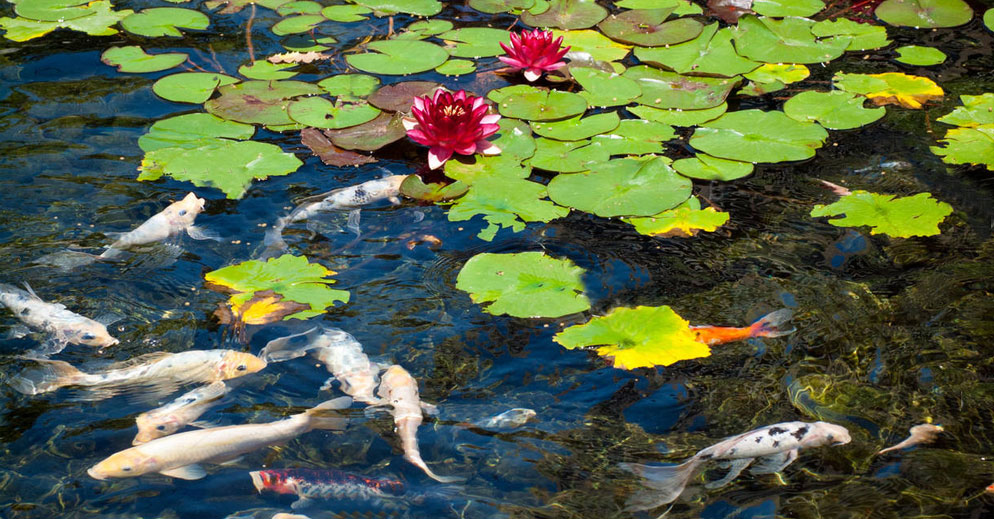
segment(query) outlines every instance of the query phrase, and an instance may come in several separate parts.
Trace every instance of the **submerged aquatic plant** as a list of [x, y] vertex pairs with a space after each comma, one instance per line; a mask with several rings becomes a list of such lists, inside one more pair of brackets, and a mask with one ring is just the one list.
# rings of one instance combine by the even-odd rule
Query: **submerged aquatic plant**
[[500, 154], [500, 148], [485, 139], [500, 130], [497, 122], [501, 116], [496, 114], [488, 114], [489, 105], [483, 99], [460, 90], [453, 93], [438, 88], [433, 96], [415, 97], [412, 109], [413, 119], [405, 118], [403, 122], [408, 136], [416, 142], [430, 147], [429, 154], [429, 168], [435, 169], [443, 165], [453, 154], [471, 155], [477, 152], [486, 155]]
[[519, 34], [510, 34], [510, 47], [501, 42], [500, 45], [508, 55], [497, 58], [514, 69], [523, 70], [525, 77], [530, 83], [540, 78], [544, 72], [556, 70], [566, 64], [562, 59], [569, 50], [570, 46], [562, 47], [563, 36], [555, 39], [551, 32], [536, 29], [532, 31], [523, 31]]

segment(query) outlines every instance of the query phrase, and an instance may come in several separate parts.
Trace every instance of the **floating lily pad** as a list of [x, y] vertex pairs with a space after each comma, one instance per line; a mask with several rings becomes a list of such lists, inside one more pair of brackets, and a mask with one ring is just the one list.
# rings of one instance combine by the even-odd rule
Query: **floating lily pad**
[[366, 15], [372, 13], [372, 9], [357, 5], [331, 5], [333, 6], [324, 7], [320, 12], [321, 15], [330, 20], [344, 23], [362, 21], [367, 19]]
[[878, 105], [895, 104], [909, 108], [916, 109], [921, 108], [923, 103], [936, 99], [941, 99], [945, 92], [934, 82], [927, 78], [899, 73], [888, 73], [868, 75], [864, 74], [852, 74], [838, 73], [833, 78], [833, 84], [838, 88], [852, 93], [864, 95]]
[[478, 11], [490, 14], [505, 13], [516, 11], [527, 10], [535, 5], [535, 0], [469, 0], [468, 5]]
[[698, 36], [703, 28], [702, 24], [693, 18], [684, 17], [676, 18], [670, 21], [666, 21], [672, 13], [674, 8], [667, 9], [645, 9], [624, 11], [618, 14], [609, 16], [598, 24], [598, 28], [607, 36], [617, 41], [647, 47], [669, 45], [688, 41]]
[[321, 97], [309, 97], [293, 100], [287, 107], [287, 112], [291, 119], [306, 126], [325, 129], [337, 129], [355, 126], [371, 121], [380, 114], [380, 110], [366, 103], [334, 103]]
[[208, 17], [202, 13], [191, 9], [168, 7], [162, 8], [150, 8], [131, 15], [121, 20], [121, 27], [130, 33], [150, 37], [168, 36], [181, 37], [180, 28], [199, 30], [203, 30], [207, 28], [210, 22]]
[[701, 180], [709, 180], [728, 181], [746, 177], [753, 172], [754, 167], [752, 163], [718, 158], [698, 152], [694, 157], [681, 159], [674, 162], [672, 167], [683, 176]]
[[306, 257], [287, 254], [267, 261], [251, 260], [219, 269], [205, 274], [206, 287], [231, 294], [228, 301], [234, 315], [244, 313], [243, 307], [260, 292], [272, 292], [282, 297], [278, 301], [291, 301], [306, 305], [308, 309], [286, 315], [284, 319], [307, 319], [324, 313], [327, 308], [333, 306], [338, 302], [345, 303], [349, 302], [349, 292], [333, 289], [327, 286], [337, 281], [326, 278], [336, 273], [316, 263], [310, 263]]
[[529, 26], [547, 28], [557, 28], [565, 30], [585, 29], [593, 26], [608, 16], [608, 11], [593, 0], [549, 0], [547, 9], [538, 14], [534, 8], [521, 14], [521, 21]]
[[456, 57], [469, 58], [494, 57], [505, 53], [498, 43], [502, 42], [510, 47], [510, 32], [505, 30], [483, 27], [466, 27], [442, 33], [436, 36], [448, 43], [446, 47], [450, 55]]
[[400, 186], [400, 193], [405, 196], [413, 199], [434, 202], [439, 202], [455, 198], [464, 194], [468, 189], [468, 185], [459, 181], [447, 184], [435, 183], [430, 183], [426, 184], [418, 175], [409, 175]]
[[938, 121], [948, 124], [966, 127], [973, 127], [981, 125], [994, 124], [994, 93], [985, 93], [979, 96], [969, 95], [960, 95], [963, 106], [955, 109], [950, 113], [938, 119]]
[[553, 340], [568, 349], [595, 347], [598, 354], [611, 360], [614, 367], [621, 369], [671, 365], [682, 360], [707, 357], [712, 353], [708, 346], [695, 340], [696, 336], [690, 328], [690, 324], [667, 306], [655, 307], [640, 306], [635, 308], [616, 308], [606, 315], [595, 317], [585, 324], [570, 326], [554, 336]]
[[754, 0], [752, 3], [752, 10], [758, 14], [766, 16], [777, 17], [786, 17], [790, 16], [799, 17], [809, 17], [820, 12], [825, 6], [822, 0]]
[[587, 139], [595, 135], [609, 132], [617, 128], [620, 122], [620, 118], [616, 112], [607, 112], [582, 118], [578, 115], [572, 118], [553, 122], [536, 122], [531, 124], [531, 128], [540, 136], [563, 141], [575, 141]]
[[570, 53], [589, 55], [592, 60], [612, 62], [620, 60], [626, 57], [630, 51], [631, 47], [613, 40], [594, 30], [575, 30], [569, 31], [553, 30], [553, 38], [563, 37], [562, 45], [570, 47]]
[[318, 82], [318, 86], [331, 95], [346, 100], [355, 100], [355, 99], [368, 96], [378, 89], [381, 81], [376, 77], [360, 74], [340, 74], [325, 79]]
[[183, 72], [162, 77], [153, 84], [153, 92], [166, 100], [178, 102], [201, 104], [209, 99], [217, 87], [234, 83], [238, 81], [236, 78], [222, 74], [197, 72]]
[[321, 13], [323, 6], [319, 3], [312, 0], [296, 0], [284, 3], [276, 9], [277, 13], [281, 16], [286, 17], [299, 14], [317, 14]]
[[622, 220], [634, 226], [637, 232], [646, 235], [662, 237], [693, 237], [700, 231], [712, 232], [727, 222], [731, 216], [726, 212], [720, 212], [711, 207], [701, 209], [699, 199], [692, 197], [677, 207], [649, 217], [640, 217], [622, 218]]
[[621, 0], [613, 2], [615, 6], [628, 9], [651, 9], [674, 8], [674, 14], [680, 15], [691, 14], [703, 14], [703, 10], [690, 0]]
[[894, 237], [931, 236], [941, 233], [937, 226], [953, 211], [951, 205], [932, 199], [930, 193], [921, 193], [909, 197], [897, 198], [893, 195], [880, 194], [857, 190], [830, 205], [816, 205], [811, 212], [812, 217], [845, 215], [845, 217], [829, 220], [832, 225], [843, 227], [871, 226], [871, 234], [887, 234]]
[[442, 10], [443, 4], [435, 0], [354, 0], [356, 4], [363, 6], [373, 11], [379, 16], [387, 16], [401, 13], [405, 13], [417, 16], [426, 17], [434, 16]]
[[286, 63], [274, 64], [267, 61], [260, 60], [248, 65], [243, 65], [239, 67], [238, 72], [247, 78], [259, 80], [273, 80], [288, 79], [297, 75], [297, 72], [290, 72], [285, 70], [297, 66], [297, 63]]
[[623, 76], [587, 67], [570, 68], [571, 76], [585, 89], [578, 93], [587, 101], [588, 105], [602, 107], [627, 105], [631, 101], [641, 96], [642, 92], [638, 84], [633, 80]]
[[309, 52], [322, 52], [330, 49], [337, 41], [334, 37], [327, 36], [313, 37], [309, 34], [294, 34], [284, 38], [281, 42], [284, 48], [290, 51], [300, 52], [304, 53]]
[[172, 68], [186, 61], [189, 55], [183, 53], [167, 53], [152, 55], [147, 54], [141, 47], [135, 46], [115, 47], [107, 48], [101, 56], [101, 61], [108, 65], [117, 67], [118, 71], [130, 73], [140, 73], [155, 72]]
[[503, 116], [532, 121], [546, 121], [567, 118], [584, 112], [587, 107], [587, 103], [582, 96], [575, 94], [525, 85], [518, 85], [490, 91], [487, 97], [497, 103], [498, 110]]
[[954, 27], [968, 23], [973, 18], [973, 12], [967, 3], [961, 0], [886, 0], [876, 7], [874, 14], [879, 18], [889, 24], [899, 26], [909, 26], [919, 28], [933, 28]]
[[994, 124], [985, 124], [970, 128], [955, 128], [948, 131], [944, 138], [939, 141], [943, 146], [934, 146], [930, 148], [934, 153], [941, 156], [944, 162], [952, 164], [962, 164], [985, 165], [988, 170], [994, 171]]
[[321, 23], [328, 21], [322, 14], [307, 14], [302, 15], [287, 17], [274, 24], [271, 29], [274, 34], [282, 36], [309, 32]]
[[368, 50], [375, 51], [358, 54], [351, 54], [346, 57], [346, 61], [352, 66], [362, 71], [379, 74], [396, 75], [412, 74], [432, 70], [446, 61], [449, 55], [443, 48], [427, 42], [412, 40], [381, 40], [368, 43]]
[[856, 128], [869, 124], [883, 117], [887, 111], [883, 108], [867, 109], [863, 107], [866, 98], [842, 91], [821, 92], [807, 91], [796, 95], [787, 101], [784, 105], [783, 110], [785, 114], [793, 119], [804, 122], [816, 122], [829, 129], [840, 130]]
[[429, 81], [407, 81], [387, 85], [379, 89], [368, 98], [369, 103], [383, 110], [402, 112], [410, 112], [414, 98], [432, 95], [442, 85], [438, 83]]
[[428, 38], [434, 35], [440, 34], [453, 29], [453, 23], [446, 20], [431, 19], [427, 20], [422, 20], [411, 24], [402, 31], [393, 36], [394, 39], [410, 39], [419, 40]]
[[668, 165], [666, 159], [659, 157], [644, 158], [621, 158], [595, 164], [587, 172], [557, 175], [548, 185], [549, 197], [558, 204], [605, 217], [626, 216], [649, 216], [677, 206], [691, 195], [692, 181], [678, 174]]
[[635, 55], [640, 61], [670, 69], [682, 74], [689, 73], [725, 76], [729, 77], [748, 72], [757, 68], [760, 64], [739, 55], [731, 44], [732, 36], [730, 29], [719, 29], [719, 23], [713, 23], [703, 28], [697, 37], [689, 41], [666, 47], [645, 48], [639, 47], [635, 49]]
[[609, 133], [594, 136], [591, 140], [591, 146], [599, 146], [610, 155], [640, 155], [663, 152], [662, 142], [675, 138], [676, 134], [673, 128], [663, 123], [638, 119], [627, 119], [620, 122], [618, 128]]
[[535, 139], [537, 147], [534, 155], [529, 162], [533, 167], [563, 173], [570, 173], [584, 171], [588, 169], [595, 163], [607, 161], [610, 157], [610, 153], [600, 145], [592, 145], [590, 140], [574, 141], [561, 141], [543, 138]]
[[308, 147], [314, 155], [318, 156], [324, 164], [338, 167], [355, 166], [377, 162], [377, 159], [368, 155], [347, 150], [342, 149], [336, 146], [319, 130], [315, 128], [304, 128], [301, 132], [301, 143]]
[[500, 128], [496, 134], [496, 138], [491, 140], [501, 150], [500, 157], [515, 161], [519, 163], [533, 156], [536, 150], [536, 145], [530, 126], [523, 121], [504, 117], [497, 122]]
[[911, 45], [900, 47], [896, 49], [899, 55], [895, 60], [902, 63], [919, 66], [928, 66], [937, 65], [943, 63], [946, 58], [946, 54], [935, 48]]
[[828, 62], [840, 57], [851, 43], [852, 38], [848, 36], [834, 36], [818, 39], [812, 32], [813, 21], [807, 19], [794, 17], [778, 20], [747, 15], [739, 19], [738, 25], [733, 31], [737, 53], [756, 61], [771, 63], [813, 63]]
[[983, 17], [983, 21], [986, 27], [990, 30], [994, 31], [994, 7], [986, 11]]
[[637, 100], [638, 103], [658, 108], [701, 109], [711, 108], [723, 104], [729, 93], [738, 83], [738, 79], [728, 78], [690, 77], [671, 72], [663, 71], [643, 65], [627, 69], [622, 76], [637, 81], [643, 93]]
[[220, 96], [206, 102], [204, 106], [208, 112], [222, 118], [234, 121], [271, 126], [295, 124], [294, 120], [286, 113], [287, 101], [300, 96], [321, 94], [322, 90], [316, 85], [298, 81], [246, 81], [240, 83], [223, 86], [218, 89]]
[[780, 162], [806, 159], [814, 156], [816, 149], [821, 147], [829, 134], [818, 124], [799, 122], [778, 111], [765, 112], [758, 110], [743, 110], [729, 113], [696, 129], [689, 143], [695, 148], [716, 157], [749, 162]]
[[659, 122], [670, 125], [684, 127], [696, 126], [715, 119], [719, 117], [727, 111], [727, 103], [723, 103], [715, 107], [701, 110], [662, 109], [641, 105], [625, 108], [630, 112], [644, 119]]
[[90, 15], [94, 12], [86, 0], [21, 0], [16, 2], [12, 2], [15, 13], [24, 18], [37, 21], [57, 22], [71, 20]]
[[476, 71], [476, 64], [472, 60], [450, 59], [435, 69], [435, 72], [447, 76], [457, 76], [469, 74]]
[[94, 36], [104, 36], [118, 34], [117, 30], [111, 27], [134, 12], [129, 9], [115, 11], [111, 3], [106, 0], [96, 0], [86, 4], [86, 14], [81, 16], [53, 21], [42, 21], [20, 17], [14, 18], [4, 17], [0, 19], [0, 26], [5, 32], [4, 37], [10, 40], [20, 42], [43, 36], [58, 28], [64, 28], [85, 33]]
[[406, 132], [401, 121], [401, 116], [397, 114], [381, 113], [373, 120], [357, 126], [335, 130], [328, 130], [324, 132], [336, 146], [347, 149], [354, 150], [373, 151], [381, 148], [406, 136]]
[[806, 66], [797, 64], [778, 64], [766, 63], [758, 68], [744, 75], [744, 77], [753, 81], [760, 83], [770, 83], [778, 81], [784, 84], [789, 84], [801, 81], [807, 78], [810, 74], [810, 70]]
[[882, 26], [861, 23], [843, 18], [839, 18], [835, 20], [823, 20], [815, 23], [811, 28], [812, 34], [818, 37], [841, 36], [851, 37], [851, 41], [846, 50], [851, 51], [865, 50], [881, 48], [891, 43], [888, 38], [886, 28]]
[[216, 13], [220, 14], [231, 14], [239, 12], [246, 6], [253, 4], [270, 9], [275, 11], [282, 5], [292, 0], [208, 0], [203, 3], [209, 9], [214, 9], [220, 6], [225, 6]]
[[527, 318], [558, 317], [584, 311], [590, 308], [589, 301], [583, 292], [584, 288], [581, 278], [585, 271], [569, 260], [552, 258], [541, 252], [525, 252], [509, 254], [482, 253], [475, 256], [466, 263], [458, 274], [456, 287], [469, 293], [474, 303], [487, 304], [483, 310], [494, 315], [508, 315]]

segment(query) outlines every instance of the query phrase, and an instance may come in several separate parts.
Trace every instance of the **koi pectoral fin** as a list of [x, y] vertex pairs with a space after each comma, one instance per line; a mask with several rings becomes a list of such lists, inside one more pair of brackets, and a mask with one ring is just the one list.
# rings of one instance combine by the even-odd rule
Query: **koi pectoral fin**
[[199, 465], [194, 464], [165, 470], [159, 472], [162, 474], [168, 476], [186, 480], [195, 480], [204, 478], [207, 475], [205, 470]]
[[741, 474], [741, 472], [753, 462], [755, 458], [747, 458], [743, 459], [735, 459], [727, 463], [728, 471], [721, 479], [705, 484], [705, 488], [710, 489], [720, 488], [730, 483]]
[[207, 240], [222, 241], [223, 239], [218, 233], [199, 227], [190, 225], [186, 229], [187, 234], [192, 238], [196, 240]]
[[773, 474], [781, 471], [797, 459], [798, 453], [797, 448], [792, 450], [764, 457], [756, 458], [756, 464], [750, 468], [750, 473], [758, 475], [765, 474]]

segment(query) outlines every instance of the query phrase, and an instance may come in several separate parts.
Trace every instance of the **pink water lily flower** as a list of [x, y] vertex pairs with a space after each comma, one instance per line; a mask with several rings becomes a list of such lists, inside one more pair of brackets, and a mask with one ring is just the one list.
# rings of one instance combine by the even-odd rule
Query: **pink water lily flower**
[[442, 89], [437, 89], [433, 96], [416, 97], [413, 102], [412, 113], [415, 119], [403, 118], [403, 124], [409, 137], [416, 142], [430, 147], [428, 155], [430, 168], [435, 169], [443, 165], [453, 154], [471, 155], [477, 152], [486, 155], [500, 154], [500, 148], [485, 139], [498, 131], [500, 115], [488, 113], [489, 106], [483, 98], [468, 94], [462, 90], [452, 93]]
[[554, 40], [551, 32], [536, 29], [532, 31], [523, 31], [519, 34], [510, 34], [511, 47], [501, 42], [500, 45], [508, 55], [507, 57], [502, 56], [497, 58], [511, 67], [524, 70], [524, 76], [530, 82], [539, 79], [544, 72], [558, 69], [566, 64], [562, 59], [569, 50], [569, 46], [562, 48], [562, 36]]

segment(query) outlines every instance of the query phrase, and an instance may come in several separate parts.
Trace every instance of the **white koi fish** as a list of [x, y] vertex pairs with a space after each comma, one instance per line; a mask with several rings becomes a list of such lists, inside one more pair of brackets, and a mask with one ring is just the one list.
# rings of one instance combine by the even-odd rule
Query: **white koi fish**
[[99, 391], [98, 398], [111, 396], [118, 390], [131, 386], [150, 386], [151, 393], [160, 393], [182, 384], [226, 380], [257, 372], [266, 366], [266, 362], [251, 354], [232, 350], [193, 350], [176, 353], [158, 352], [139, 356], [127, 361], [111, 365], [103, 372], [85, 373], [65, 362], [45, 359], [33, 359], [41, 364], [35, 368], [28, 368], [10, 379], [9, 384], [21, 393], [32, 395], [54, 391], [65, 386], [80, 386]]
[[391, 413], [395, 423], [395, 431], [400, 437], [405, 459], [421, 469], [431, 478], [442, 483], [449, 483], [463, 481], [460, 477], [436, 475], [426, 464], [421, 457], [416, 436], [417, 430], [423, 419], [422, 410], [431, 414], [437, 413], [435, 406], [420, 401], [417, 381], [402, 367], [398, 365], [391, 365], [382, 375], [380, 385], [378, 389], [378, 396], [385, 401], [382, 405], [392, 405]]
[[940, 433], [944, 432], [944, 428], [940, 425], [926, 424], [920, 424], [910, 428], [910, 436], [897, 444], [881, 450], [877, 452], [878, 455], [893, 451], [911, 447], [920, 444], [925, 444], [933, 442], [937, 438]]
[[282, 237], [283, 230], [291, 223], [312, 218], [321, 212], [338, 211], [349, 211], [348, 221], [346, 226], [359, 236], [360, 208], [371, 203], [386, 199], [395, 204], [399, 203], [400, 186], [407, 177], [406, 175], [392, 175], [383, 178], [367, 181], [356, 185], [340, 188], [321, 194], [306, 198], [288, 215], [280, 218], [265, 234], [264, 243], [266, 247], [261, 257], [264, 259], [275, 256], [288, 248]]
[[321, 389], [328, 389], [333, 381], [337, 380], [341, 383], [342, 391], [357, 401], [373, 405], [379, 405], [381, 400], [373, 394], [379, 380], [378, 375], [385, 367], [370, 361], [363, 351], [362, 346], [354, 337], [343, 330], [318, 326], [304, 332], [272, 340], [260, 351], [260, 357], [269, 362], [279, 362], [302, 356], [309, 352], [324, 364], [333, 377], [328, 379]]
[[724, 440], [700, 451], [679, 465], [653, 466], [631, 463], [620, 463], [620, 468], [641, 476], [646, 489], [636, 493], [627, 501], [627, 511], [649, 510], [676, 500], [701, 466], [708, 461], [715, 460], [725, 461], [729, 472], [723, 477], [704, 486], [709, 489], [718, 488], [730, 483], [747, 467], [755, 461], [760, 462], [749, 471], [754, 474], [769, 474], [779, 472], [795, 460], [800, 449], [828, 445], [842, 445], [851, 442], [850, 434], [844, 427], [820, 421], [812, 423], [795, 421], [776, 424], [759, 428]]
[[500, 431], [511, 430], [522, 426], [537, 415], [536, 411], [526, 408], [513, 408], [496, 415], [473, 423], [472, 426], [487, 430]]
[[218, 238], [193, 225], [195, 219], [203, 209], [206, 200], [197, 197], [194, 193], [190, 192], [182, 200], [174, 202], [158, 213], [154, 215], [132, 231], [123, 234], [98, 257], [104, 259], [114, 258], [123, 250], [131, 247], [165, 240], [185, 231], [191, 238], [199, 240]]
[[348, 408], [351, 404], [351, 397], [341, 397], [323, 403], [307, 411], [276, 422], [227, 426], [190, 431], [164, 437], [115, 453], [89, 469], [87, 474], [96, 479], [134, 477], [151, 473], [159, 473], [167, 476], [190, 480], [204, 478], [206, 473], [199, 463], [222, 463], [236, 459], [246, 453], [268, 446], [285, 442], [314, 429], [344, 430], [349, 420], [331, 411]]
[[135, 419], [139, 431], [132, 443], [138, 445], [174, 433], [181, 428], [195, 421], [208, 409], [227, 393], [228, 389], [224, 382], [219, 380], [211, 384], [199, 387], [182, 395], [171, 402], [159, 408], [141, 414]]
[[118, 340], [110, 335], [105, 325], [101, 323], [70, 311], [62, 304], [44, 302], [26, 283], [24, 291], [12, 285], [0, 283], [0, 303], [12, 311], [14, 315], [28, 326], [52, 334], [51, 339], [33, 353], [43, 356], [58, 353], [69, 343], [103, 348], [118, 344]]

